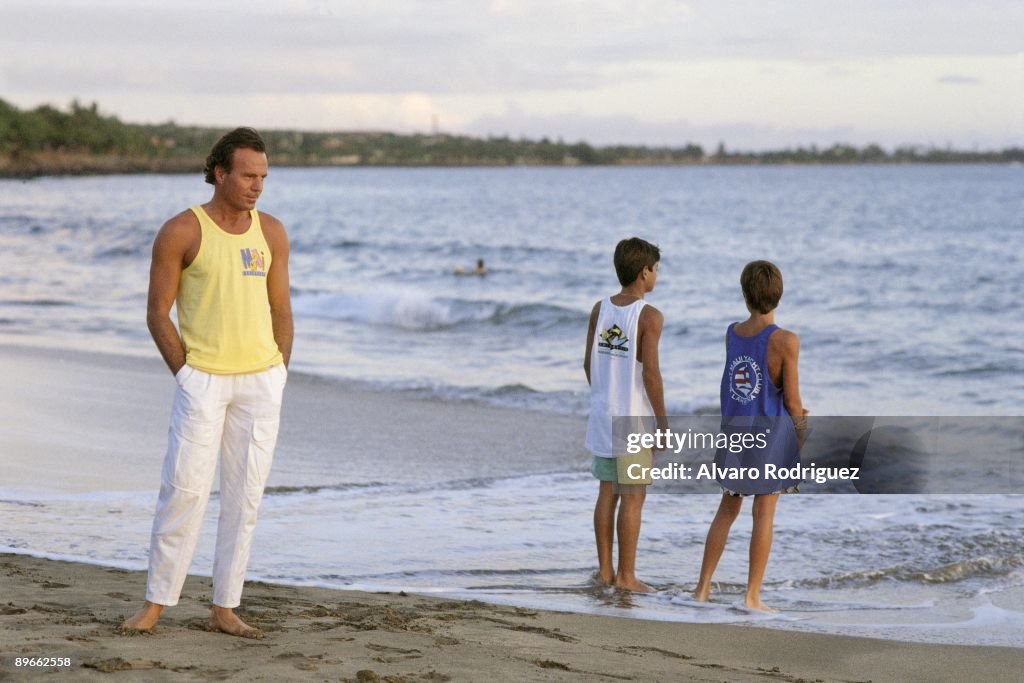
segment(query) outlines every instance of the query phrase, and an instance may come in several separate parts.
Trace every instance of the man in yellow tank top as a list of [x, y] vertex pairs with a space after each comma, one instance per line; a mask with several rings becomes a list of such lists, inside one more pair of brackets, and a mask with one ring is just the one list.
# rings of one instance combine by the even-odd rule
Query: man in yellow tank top
[[[164, 607], [176, 605], [190, 564], [218, 462], [220, 466], [220, 511], [213, 571], [214, 587], [209, 629], [243, 637], [260, 637], [262, 633], [242, 622], [233, 610], [239, 605], [252, 536], [277, 437], [281, 402], [293, 338], [288, 269], [288, 238], [280, 220], [254, 209], [269, 168], [263, 140], [254, 129], [238, 128], [217, 141], [206, 161], [205, 179], [215, 187], [212, 200], [179, 213], [164, 224], [154, 241], [147, 312], [148, 329], [177, 383], [159, 497], [152, 530], [146, 603], [121, 626], [126, 631], [152, 631]], [[170, 310], [176, 304], [178, 327], [171, 321]]]

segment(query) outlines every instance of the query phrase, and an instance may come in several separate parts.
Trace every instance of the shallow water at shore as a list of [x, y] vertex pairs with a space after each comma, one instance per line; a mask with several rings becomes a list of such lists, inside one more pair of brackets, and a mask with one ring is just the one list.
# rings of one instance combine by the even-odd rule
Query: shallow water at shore
[[[773, 551], [763, 598], [780, 613], [768, 617], [741, 608], [750, 522], [745, 514], [735, 525], [710, 604], [695, 604], [690, 596], [699, 568], [703, 537], [718, 501], [716, 495], [650, 496], [638, 559], [642, 577], [660, 590], [655, 594], [626, 596], [590, 584], [594, 553], [589, 525], [595, 485], [585, 474], [560, 474], [442, 484], [341, 486], [313, 492], [269, 492], [262, 509], [249, 578], [279, 583], [372, 591], [428, 593], [521, 606], [699, 623], [733, 623], [928, 642], [1024, 646], [1024, 549], [1019, 532], [1024, 520], [1019, 498], [928, 496], [794, 496], [780, 503]], [[27, 498], [13, 490], [0, 491], [0, 509], [10, 522], [0, 537], [0, 550], [144, 570], [154, 494], [150, 492], [114, 492]], [[193, 569], [207, 576], [211, 565], [217, 503], [213, 498]]]
[[[1024, 610], [1024, 508], [1018, 495], [795, 495], [782, 498], [763, 598], [782, 612], [771, 619], [738, 608], [745, 577], [750, 521], [746, 512], [735, 524], [711, 606], [697, 606], [689, 599], [699, 568], [704, 534], [717, 506], [717, 494], [649, 494], [638, 562], [642, 577], [660, 589], [657, 594], [626, 599], [589, 583], [594, 567], [591, 515], [596, 489], [578, 445], [583, 419], [418, 398], [348, 386], [294, 373], [287, 389], [282, 435], [257, 531], [249, 578], [330, 588], [432, 593], [522, 606], [699, 623], [734, 623], [928, 642], [1022, 646]], [[0, 398], [0, 409], [20, 427], [0, 433], [6, 473], [0, 491], [0, 549], [135, 569], [144, 569], [173, 381], [157, 361], [7, 348], [0, 351], [0, 370], [22, 389]], [[211, 568], [218, 500], [214, 491], [192, 570], [207, 575]], [[39, 386], [24, 387], [25, 377], [38, 377]], [[351, 446], [379, 442], [370, 450]]]

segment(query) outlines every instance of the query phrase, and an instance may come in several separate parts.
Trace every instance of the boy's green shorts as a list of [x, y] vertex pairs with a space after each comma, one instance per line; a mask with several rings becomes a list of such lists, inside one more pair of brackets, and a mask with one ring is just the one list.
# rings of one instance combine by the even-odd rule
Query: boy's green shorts
[[[653, 457], [651, 449], [643, 449], [640, 453], [633, 455], [626, 455], [618, 457], [609, 457], [593, 456], [590, 470], [594, 477], [601, 481], [615, 482], [621, 485], [648, 485], [653, 483], [648, 470], [647, 477], [640, 477], [642, 468], [652, 468]], [[639, 465], [631, 469], [636, 478], [630, 477], [630, 465]]]

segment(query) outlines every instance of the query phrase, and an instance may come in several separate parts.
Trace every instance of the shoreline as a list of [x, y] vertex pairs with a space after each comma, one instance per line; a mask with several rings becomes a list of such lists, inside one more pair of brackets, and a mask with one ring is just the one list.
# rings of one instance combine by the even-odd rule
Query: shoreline
[[[74, 675], [75, 680], [101, 680], [115, 672], [119, 680], [280, 680], [443, 681], [487, 680], [566, 681], [602, 680], [865, 681], [1014, 680], [1024, 663], [1024, 648], [933, 645], [855, 637], [792, 632], [741, 626], [652, 621], [518, 608], [404, 593], [372, 593], [247, 582], [240, 614], [265, 632], [264, 640], [241, 639], [202, 631], [211, 580], [190, 575], [179, 606], [167, 609], [155, 634], [126, 637], [115, 633], [116, 626], [140, 604], [146, 573], [0, 553], [0, 580], [5, 594], [0, 610], [0, 680], [29, 680], [48, 671]], [[67, 658], [71, 666], [32, 670], [14, 667], [14, 657]]]
[[[613, 163], [517, 162], [502, 162], [483, 159], [467, 160], [460, 163], [417, 162], [399, 163], [377, 163], [373, 162], [341, 163], [328, 160], [321, 162], [302, 160], [274, 159], [274, 168], [330, 168], [334, 169], [405, 168], [412, 169], [435, 168], [617, 168], [712, 167], [795, 167], [906, 166], [994, 165], [1001, 166], [1020, 165], [1021, 161], [992, 159], [856, 161], [770, 161], [742, 158], [738, 159], [704, 159], [692, 161], [660, 161], [656, 159]], [[46, 178], [79, 177], [96, 177], [112, 175], [186, 175], [190, 174], [201, 175], [203, 159], [167, 159], [138, 157], [67, 155], [56, 158], [33, 158], [26, 161], [0, 160], [0, 180], [18, 180], [25, 181]]]
[[[500, 407], [467, 401], [455, 404], [433, 397], [419, 397], [294, 371], [289, 377], [282, 413], [281, 431], [267, 488], [309, 487], [311, 480], [323, 485], [389, 482], [401, 484], [579, 471], [585, 467], [580, 443], [586, 419], [571, 415], [550, 415], [521, 408]], [[152, 491], [159, 489], [160, 465], [166, 445], [167, 422], [176, 383], [154, 349], [146, 356], [0, 344], [0, 371], [9, 379], [8, 391], [0, 393], [0, 410], [11, 426], [0, 433], [0, 453], [6, 454], [4, 487], [36, 491], [56, 490], [81, 492], [95, 490]], [[69, 460], [91, 463], [86, 471], [76, 467], [65, 477]], [[324, 453], [337, 459], [339, 468], [323, 469]], [[466, 448], [477, 443], [493, 444], [487, 449]], [[532, 431], [522, 430], [525, 421]]]
[[[946, 671], [961, 671], [960, 681], [989, 670], [989, 681], [1024, 664], [1022, 647], [932, 644], [784, 630], [757, 624], [717, 624], [647, 620], [622, 609], [620, 615], [548, 611], [558, 600], [515, 606], [413, 594], [360, 592], [346, 589], [251, 582], [243, 599], [244, 612], [269, 625], [270, 648], [198, 631], [210, 592], [208, 578], [189, 577], [181, 609], [170, 611], [158, 637], [126, 639], [115, 636], [112, 629], [142, 601], [145, 572], [77, 561], [75, 546], [92, 524], [125, 524], [137, 514], [128, 498], [145, 498], [146, 525], [159, 479], [173, 380], [158, 357], [0, 345], [0, 369], [9, 381], [0, 403], [7, 420], [0, 437], [4, 468], [3, 487], [19, 491], [10, 523], [18, 529], [18, 510], [45, 527], [54, 516], [90, 510], [82, 521], [70, 520], [59, 544], [25, 542], [25, 551], [44, 556], [0, 555], [0, 661], [11, 655], [79, 657], [76, 674], [87, 677], [114, 670], [129, 680], [239, 678], [352, 680], [363, 668], [394, 680], [665, 680], [909, 680], [919, 671], [932, 672], [916, 680], [939, 680]], [[271, 487], [361, 485], [385, 480], [418, 486], [438, 481], [451, 466], [458, 478], [488, 478], [582, 471], [581, 419], [398, 395], [296, 373], [290, 378], [281, 437]], [[321, 544], [349, 539], [378, 564], [414, 551], [390, 546], [402, 535], [356, 517], [362, 533], [323, 534]], [[95, 491], [128, 492], [110, 507], [50, 507], [46, 497], [87, 498]], [[121, 546], [133, 553], [148, 537], [140, 525], [129, 524]], [[326, 571], [347, 561], [321, 545]], [[391, 450], [349, 446], [369, 442], [385, 433]], [[11, 671], [0, 662], [0, 681]], [[489, 450], [470, 447], [482, 442], [494, 445]]]

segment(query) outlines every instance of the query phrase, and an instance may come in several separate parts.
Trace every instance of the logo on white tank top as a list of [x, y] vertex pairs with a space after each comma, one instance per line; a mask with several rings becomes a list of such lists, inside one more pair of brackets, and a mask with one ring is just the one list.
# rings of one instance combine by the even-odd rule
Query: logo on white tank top
[[729, 384], [732, 398], [742, 404], [747, 404], [754, 400], [761, 391], [763, 378], [762, 370], [753, 358], [743, 355], [734, 359], [729, 367]]
[[628, 344], [629, 340], [617, 324], [599, 333], [600, 340], [598, 342], [598, 352], [603, 353], [620, 356], [628, 355], [629, 349]]

